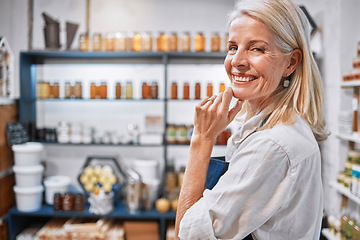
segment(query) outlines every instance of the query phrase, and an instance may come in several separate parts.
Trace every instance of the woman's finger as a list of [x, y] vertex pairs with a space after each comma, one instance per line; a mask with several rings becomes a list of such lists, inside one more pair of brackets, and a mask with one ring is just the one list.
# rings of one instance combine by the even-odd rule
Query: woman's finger
[[231, 88], [232, 87], [228, 87], [223, 94], [223, 98], [221, 107], [221, 111], [226, 111], [226, 113], [229, 109], [230, 104], [233, 96], [233, 92]]

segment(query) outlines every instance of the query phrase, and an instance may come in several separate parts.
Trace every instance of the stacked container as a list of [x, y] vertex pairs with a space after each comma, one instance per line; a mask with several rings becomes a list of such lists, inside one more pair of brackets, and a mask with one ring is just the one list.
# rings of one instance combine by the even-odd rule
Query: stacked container
[[24, 144], [14, 145], [11, 147], [14, 152], [14, 156], [15, 164], [13, 168], [15, 175], [15, 183], [14, 190], [16, 197], [16, 205], [19, 211], [29, 212], [38, 210], [41, 206], [42, 202], [42, 197], [44, 189], [41, 183], [44, 170], [44, 167], [40, 163], [41, 152], [43, 151], [43, 144], [33, 142], [29, 142]]

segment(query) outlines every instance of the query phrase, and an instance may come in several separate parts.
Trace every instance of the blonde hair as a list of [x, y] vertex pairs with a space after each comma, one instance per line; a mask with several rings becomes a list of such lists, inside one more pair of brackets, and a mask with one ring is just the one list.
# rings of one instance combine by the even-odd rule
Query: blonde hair
[[[317, 141], [321, 141], [326, 140], [328, 135], [325, 131], [325, 123], [323, 113], [323, 88], [319, 70], [310, 49], [310, 36], [307, 18], [300, 8], [295, 5], [289, 0], [244, 0], [238, 2], [237, 6], [229, 15], [229, 24], [235, 19], [245, 14], [262, 22], [276, 35], [276, 44], [282, 52], [288, 54], [295, 49], [300, 49], [302, 52], [302, 60], [294, 71], [290, 76], [291, 85], [287, 88], [283, 88], [281, 80], [279, 86], [268, 100], [270, 104], [267, 105], [263, 111], [269, 118], [260, 130], [272, 128], [279, 123], [290, 125], [296, 121], [297, 114], [308, 122]], [[248, 120], [252, 115], [250, 108], [249, 103], [245, 101], [241, 113], [246, 115]]]

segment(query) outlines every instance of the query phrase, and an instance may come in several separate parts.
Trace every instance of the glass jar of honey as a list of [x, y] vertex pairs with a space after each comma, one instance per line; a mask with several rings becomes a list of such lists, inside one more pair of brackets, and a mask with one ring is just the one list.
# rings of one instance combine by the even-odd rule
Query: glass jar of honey
[[107, 85], [105, 81], [103, 81], [99, 87], [98, 92], [101, 100], [102, 99], [107, 99]]
[[127, 81], [126, 84], [125, 91], [126, 99], [132, 99], [133, 97], [133, 86], [131, 81]]
[[195, 51], [197, 52], [201, 52], [205, 51], [206, 41], [205, 37], [202, 32], [198, 32], [195, 36]]
[[195, 99], [200, 99], [201, 97], [201, 86], [199, 82], [198, 81], [195, 85]]
[[98, 94], [98, 88], [95, 83], [96, 82], [91, 82], [90, 89], [90, 98], [92, 99], [96, 99]]
[[108, 51], [114, 51], [115, 48], [114, 47], [115, 44], [113, 43], [115, 42], [114, 39], [114, 34], [112, 33], [107, 33], [105, 39], [105, 50]]
[[72, 94], [72, 87], [69, 81], [68, 80], [65, 84], [65, 98], [71, 98]]
[[156, 81], [153, 81], [151, 86], [150, 93], [152, 99], [157, 99], [158, 97], [158, 85]]
[[102, 37], [101, 33], [94, 33], [93, 36], [92, 43], [93, 51], [102, 51]]
[[121, 83], [119, 82], [117, 82], [115, 88], [115, 95], [116, 99], [120, 99], [121, 97]]
[[207, 94], [207, 97], [209, 97], [213, 96], [213, 87], [212, 83], [208, 83], [207, 86], [207, 92], [206, 90]]
[[222, 83], [220, 83], [219, 90], [219, 92], [224, 92], [225, 90], [225, 85], [222, 81]]
[[63, 197], [61, 193], [54, 193], [53, 200], [53, 210], [56, 211], [61, 211], [62, 209]]
[[131, 51], [136, 52], [140, 52], [141, 50], [141, 35], [139, 33], [135, 32], [136, 33], [133, 33], [131, 40]]
[[64, 194], [62, 207], [64, 211], [70, 211], [74, 210], [74, 206], [75, 200], [74, 194], [70, 192], [67, 192]]
[[49, 98], [50, 96], [51, 89], [50, 84], [49, 82], [42, 82], [41, 88], [40, 92], [41, 90], [41, 97], [45, 99]]
[[146, 99], [150, 98], [150, 86], [145, 82], [143, 82], [142, 87], [142, 99]]
[[84, 211], [85, 207], [85, 202], [84, 195], [80, 193], [77, 193], [74, 198], [74, 210], [78, 212], [80, 212]]
[[169, 48], [168, 37], [164, 32], [160, 32], [156, 39], [156, 50], [161, 52], [165, 52], [168, 51]]
[[82, 33], [84, 34], [80, 34], [79, 39], [79, 50], [82, 51], [89, 51], [89, 38], [88, 34]]
[[184, 32], [183, 36], [182, 34], [181, 43], [182, 48], [181, 50], [185, 52], [191, 51], [191, 37], [189, 32]]
[[74, 86], [73, 89], [73, 94], [75, 98], [80, 99], [82, 98], [82, 85], [80, 81], [77, 81]]
[[177, 87], [177, 83], [175, 82], [174, 81], [171, 85], [171, 97], [169, 98], [173, 99], [177, 99], [177, 90], [178, 92]]
[[54, 82], [51, 86], [50, 84], [50, 97], [55, 98], [59, 98], [59, 84], [58, 82]]
[[185, 82], [183, 86], [183, 99], [189, 99], [190, 97], [190, 88], [189, 83]]
[[128, 47], [127, 48], [128, 42], [128, 38], [126, 34], [126, 33], [117, 32], [115, 35], [114, 44], [114, 50], [116, 51], [120, 51], [122, 52], [127, 51]]
[[177, 32], [172, 32], [169, 38], [169, 51], [178, 51], [178, 37], [176, 33]]
[[151, 32], [144, 32], [142, 38], [142, 47], [143, 51], [152, 51], [153, 49], [153, 38], [151, 34]]
[[211, 38], [211, 51], [214, 52], [219, 52], [221, 48], [221, 39], [218, 33], [216, 32], [214, 33], [213, 34]]

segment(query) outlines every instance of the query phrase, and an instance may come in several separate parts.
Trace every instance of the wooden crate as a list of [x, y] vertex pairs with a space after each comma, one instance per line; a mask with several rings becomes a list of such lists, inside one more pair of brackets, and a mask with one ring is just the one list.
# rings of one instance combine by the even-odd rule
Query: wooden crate
[[11, 149], [8, 145], [7, 143], [6, 130], [6, 124], [10, 122], [14, 122], [18, 121], [18, 114], [17, 105], [15, 104], [11, 104], [7, 105], [0, 105], [0, 172], [10, 167], [14, 164], [13, 157], [13, 153]]
[[15, 205], [15, 195], [13, 189], [14, 184], [15, 186], [15, 178], [14, 173], [10, 174], [0, 178], [0, 216], [3, 216], [9, 209]]

